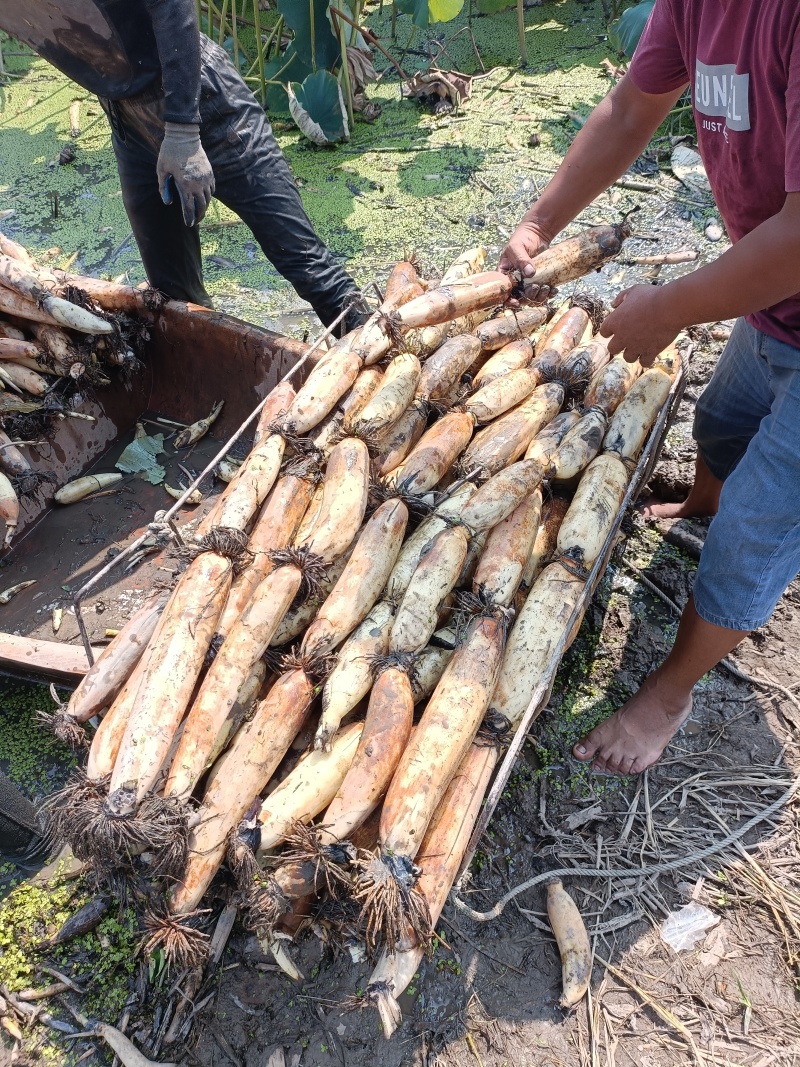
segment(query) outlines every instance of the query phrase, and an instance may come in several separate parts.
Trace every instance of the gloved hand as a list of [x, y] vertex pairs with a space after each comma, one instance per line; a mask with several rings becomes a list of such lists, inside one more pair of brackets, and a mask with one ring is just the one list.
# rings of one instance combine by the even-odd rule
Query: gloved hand
[[157, 173], [160, 193], [165, 204], [171, 204], [173, 183], [180, 198], [185, 224], [193, 227], [202, 220], [215, 190], [214, 176], [210, 163], [201, 143], [199, 124], [183, 124], [166, 122], [164, 136], [157, 163]]
[[350, 305], [346, 315], [334, 332], [335, 337], [341, 337], [363, 325], [371, 315], [371, 310], [366, 302], [357, 290], [349, 293], [344, 302]]

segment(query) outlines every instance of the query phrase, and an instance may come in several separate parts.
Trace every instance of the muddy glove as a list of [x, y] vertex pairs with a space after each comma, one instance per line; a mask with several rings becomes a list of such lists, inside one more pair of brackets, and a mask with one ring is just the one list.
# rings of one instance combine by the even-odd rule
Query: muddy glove
[[164, 136], [157, 162], [157, 173], [160, 193], [165, 204], [172, 204], [174, 186], [177, 191], [181, 202], [185, 224], [193, 227], [202, 220], [215, 190], [214, 175], [209, 161], [200, 141], [200, 124], [186, 124], [166, 122]]

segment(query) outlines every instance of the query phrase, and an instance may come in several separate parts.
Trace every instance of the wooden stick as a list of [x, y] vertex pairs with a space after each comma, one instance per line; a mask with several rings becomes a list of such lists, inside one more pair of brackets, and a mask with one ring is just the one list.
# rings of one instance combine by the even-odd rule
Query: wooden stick
[[662, 191], [657, 186], [649, 183], [623, 177], [614, 182], [614, 185], [628, 190], [654, 194], [658, 194]]
[[64, 982], [57, 982], [39, 989], [30, 989], [24, 990], [16, 994], [18, 1000], [29, 1002], [48, 998], [68, 991], [72, 987]]
[[517, 10], [518, 32], [520, 48], [520, 62], [521, 66], [527, 67], [528, 63], [528, 59], [525, 35], [524, 12], [524, 4], [523, 0], [517, 0]]
[[331, 4], [330, 9], [335, 15], [343, 20], [358, 31], [364, 38], [381, 52], [394, 66], [404, 81], [408, 82], [409, 78], [395, 58], [391, 56], [387, 50], [383, 47], [379, 41], [367, 28], [360, 25], [337, 8]]
[[[42, 674], [48, 677], [77, 681], [88, 671], [89, 666], [84, 648], [67, 645], [63, 643], [25, 637], [3, 632], [0, 636], [0, 666], [32, 674]], [[97, 648], [97, 655], [102, 650]]]

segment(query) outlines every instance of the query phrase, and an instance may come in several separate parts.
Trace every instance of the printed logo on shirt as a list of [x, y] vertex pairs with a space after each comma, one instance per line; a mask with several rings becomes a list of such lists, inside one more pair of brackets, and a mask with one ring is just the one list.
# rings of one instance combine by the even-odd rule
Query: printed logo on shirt
[[725, 118], [725, 123], [703, 122], [703, 127], [715, 131], [721, 131], [725, 128], [735, 131], [750, 131], [749, 102], [749, 74], [737, 74], [733, 64], [717, 65], [706, 65], [697, 59], [694, 91], [694, 105], [697, 111], [706, 116]]

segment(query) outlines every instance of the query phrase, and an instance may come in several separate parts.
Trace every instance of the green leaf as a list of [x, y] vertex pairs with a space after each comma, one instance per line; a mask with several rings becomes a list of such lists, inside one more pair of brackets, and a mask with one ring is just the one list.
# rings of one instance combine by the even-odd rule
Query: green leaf
[[423, 28], [427, 28], [429, 21], [428, 0], [397, 0], [397, 10], [401, 13], [411, 15], [414, 25]]
[[463, 8], [464, 0], [398, 0], [397, 9], [402, 13], [411, 15], [414, 25], [423, 29], [436, 22], [446, 22], [455, 18]]
[[[340, 60], [340, 50], [339, 43], [333, 33], [328, 17], [328, 0], [278, 0], [278, 11], [283, 15], [286, 25], [294, 31], [293, 49], [302, 61], [311, 70], [330, 69]], [[282, 82], [290, 81], [289, 77], [281, 77]], [[295, 80], [301, 80], [292, 72], [291, 77]]]
[[[370, 51], [370, 46], [361, 33], [345, 22], [345, 32], [346, 42], [348, 46], [359, 48]], [[356, 15], [347, 0], [339, 0], [332, 5], [355, 21]], [[334, 32], [333, 21], [333, 16], [329, 5], [327, 9], [327, 17], [331, 27], [332, 32]]]
[[457, 17], [464, 5], [464, 0], [429, 0], [429, 22], [447, 22]]
[[281, 84], [268, 84], [266, 98], [266, 109], [269, 115], [289, 115], [288, 97], [285, 87], [286, 83], [293, 81], [301, 82], [312, 72], [310, 64], [306, 64], [296, 52], [294, 42], [288, 46], [285, 52], [265, 65], [265, 77], [267, 81], [273, 80]]
[[318, 71], [305, 78], [302, 83], [290, 83], [287, 88], [290, 113], [301, 130], [312, 142], [322, 145], [339, 141], [349, 137], [346, 109], [338, 81], [329, 71]]
[[141, 473], [144, 480], [154, 485], [160, 484], [165, 476], [165, 468], [156, 462], [155, 457], [163, 452], [164, 434], [137, 437], [126, 447], [115, 465], [117, 469], [125, 473]]
[[329, 17], [328, 0], [278, 0], [278, 10], [283, 16], [287, 27], [294, 31], [294, 39], [283, 54], [270, 61], [265, 67], [265, 79], [281, 84], [267, 84], [266, 109], [270, 114], [290, 114], [289, 100], [285, 86], [291, 82], [302, 83], [316, 69], [334, 67], [340, 60], [340, 45], [333, 32]]
[[609, 39], [613, 47], [627, 56], [632, 58], [656, 0], [642, 0], [637, 6], [627, 9], [622, 15], [609, 29]]
[[265, 109], [268, 115], [272, 117], [289, 115], [288, 97], [284, 85], [267, 85], [265, 101]]

